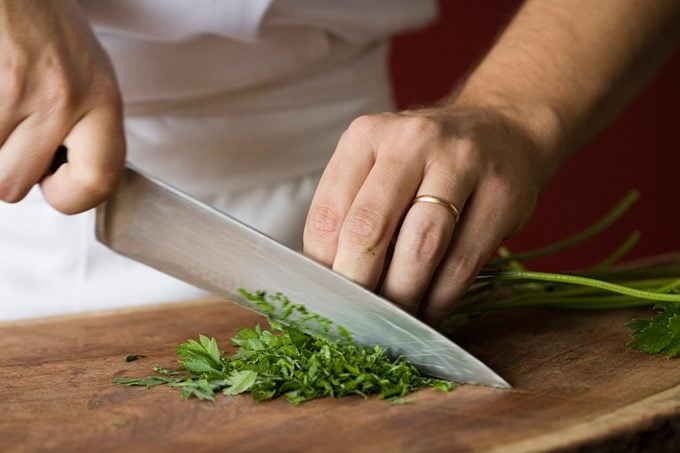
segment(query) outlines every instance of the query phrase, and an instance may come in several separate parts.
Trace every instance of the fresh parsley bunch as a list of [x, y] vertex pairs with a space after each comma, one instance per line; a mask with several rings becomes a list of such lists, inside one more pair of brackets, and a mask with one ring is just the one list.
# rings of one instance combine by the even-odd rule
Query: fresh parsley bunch
[[539, 306], [575, 310], [606, 310], [650, 306], [660, 311], [651, 319], [634, 320], [626, 325], [631, 329], [631, 340], [627, 346], [652, 354], [664, 353], [670, 358], [680, 353], [680, 265], [677, 261], [652, 263], [633, 266], [615, 266], [634, 246], [640, 238], [640, 233], [635, 231], [607, 257], [589, 268], [576, 272], [559, 274], [530, 271], [525, 266], [525, 261], [542, 256], [551, 255], [590, 239], [618, 220], [639, 198], [638, 191], [631, 191], [608, 213], [594, 224], [579, 233], [550, 245], [535, 250], [514, 254], [501, 247], [498, 252], [500, 256], [487, 262], [488, 269], [481, 273], [477, 284], [464, 295], [463, 302], [441, 328], [444, 333], [449, 333], [459, 326], [488, 312], [518, 308]]

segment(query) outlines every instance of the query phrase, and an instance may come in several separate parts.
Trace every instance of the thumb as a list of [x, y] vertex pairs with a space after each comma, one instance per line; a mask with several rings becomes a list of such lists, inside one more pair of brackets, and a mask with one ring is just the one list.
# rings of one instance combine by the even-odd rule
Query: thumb
[[125, 161], [125, 142], [120, 112], [108, 106], [93, 109], [84, 115], [74, 126], [62, 142], [67, 149], [67, 161], [57, 169], [55, 173], [45, 177], [40, 184], [46, 200], [53, 207], [64, 214], [75, 214], [95, 207], [107, 198], [115, 189], [121, 177]]

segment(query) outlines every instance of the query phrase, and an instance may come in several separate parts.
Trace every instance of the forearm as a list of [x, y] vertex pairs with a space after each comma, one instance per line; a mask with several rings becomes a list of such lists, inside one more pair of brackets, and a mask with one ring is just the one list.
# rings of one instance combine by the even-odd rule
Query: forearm
[[600, 131], [638, 94], [673, 50], [680, 38], [680, 3], [675, 0], [638, 1], [634, 0], [569, 0], [527, 0], [495, 45], [469, 76], [444, 103], [448, 106], [500, 109], [511, 118], [524, 124], [537, 143], [537, 148], [552, 165], [557, 166], [562, 159]]

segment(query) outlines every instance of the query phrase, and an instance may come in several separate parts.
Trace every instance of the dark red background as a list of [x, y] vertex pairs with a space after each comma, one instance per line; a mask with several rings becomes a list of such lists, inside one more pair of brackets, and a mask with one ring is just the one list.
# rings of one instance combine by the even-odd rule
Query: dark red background
[[[635, 229], [641, 230], [642, 238], [628, 257], [639, 257], [680, 250], [680, 117], [677, 110], [680, 105], [680, 53], [676, 51], [653, 82], [631, 106], [604, 133], [578, 152], [566, 163], [543, 195], [532, 219], [522, 232], [507, 242], [512, 251], [519, 251], [544, 245], [572, 234], [588, 226], [606, 212], [633, 187], [639, 189], [642, 196], [633, 208], [612, 228], [586, 243], [554, 257], [533, 261], [530, 267], [543, 270], [566, 270], [585, 266], [606, 256]], [[441, 17], [434, 25], [425, 30], [395, 38], [391, 62], [397, 100], [400, 107], [433, 101], [444, 95], [480, 56], [512, 14], [520, 2], [516, 0], [498, 0], [475, 2], [440, 1]]]

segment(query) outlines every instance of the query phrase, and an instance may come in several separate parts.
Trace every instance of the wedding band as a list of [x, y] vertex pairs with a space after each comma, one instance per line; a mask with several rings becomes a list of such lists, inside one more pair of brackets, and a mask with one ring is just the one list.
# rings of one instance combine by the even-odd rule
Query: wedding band
[[415, 204], [419, 202], [424, 202], [437, 204], [443, 206], [449, 210], [453, 216], [456, 223], [458, 223], [460, 217], [460, 213], [458, 209], [451, 203], [441, 198], [435, 196], [429, 195], [420, 195], [414, 199], [412, 204]]

